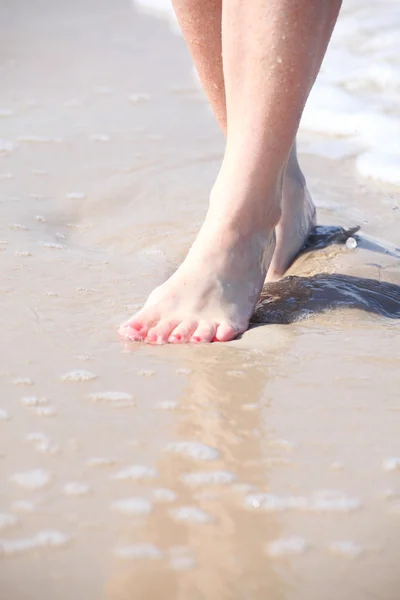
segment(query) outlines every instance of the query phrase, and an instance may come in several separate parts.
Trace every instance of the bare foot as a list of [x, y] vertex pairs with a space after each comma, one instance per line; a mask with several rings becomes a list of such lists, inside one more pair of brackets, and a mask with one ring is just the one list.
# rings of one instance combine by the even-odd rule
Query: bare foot
[[284, 181], [281, 206], [282, 212], [281, 218], [276, 228], [276, 245], [272, 260], [267, 275], [267, 281], [273, 281], [281, 278], [303, 246], [316, 222], [316, 210], [310, 195], [307, 189], [304, 177], [299, 169], [294, 175], [287, 172]]
[[184, 262], [168, 281], [152, 292], [143, 308], [117, 330], [121, 337], [132, 340], [141, 340], [155, 344], [197, 342], [229, 341], [246, 330], [262, 289], [275, 246], [274, 228], [277, 222], [269, 216], [261, 228], [259, 214], [249, 219], [248, 211], [241, 216], [237, 211], [233, 223], [231, 218], [232, 206], [226, 212], [218, 210], [218, 216], [208, 213], [206, 220]]

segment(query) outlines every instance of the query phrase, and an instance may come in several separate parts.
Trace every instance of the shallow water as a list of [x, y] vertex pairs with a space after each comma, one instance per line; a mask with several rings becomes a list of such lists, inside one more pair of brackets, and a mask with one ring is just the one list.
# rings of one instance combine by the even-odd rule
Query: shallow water
[[[207, 195], [221, 159], [224, 142], [193, 79], [183, 41], [158, 20], [136, 12], [130, 3], [93, 1], [63, 3], [41, 0], [32, 6], [20, 0], [2, 8], [0, 82], [1, 95], [0, 234], [2, 337], [0, 420], [0, 595], [14, 600], [41, 599], [209, 598], [389, 600], [398, 600], [400, 482], [399, 315], [400, 260], [398, 255], [400, 214], [398, 188], [361, 179], [353, 157], [330, 160], [308, 153], [301, 156], [322, 223], [331, 227], [292, 265], [285, 280], [267, 287], [249, 332], [230, 344], [205, 347], [157, 347], [121, 343], [114, 334], [118, 323], [142, 303], [148, 292], [174, 270], [189, 246], [205, 212]], [[354, 249], [340, 229], [357, 227]], [[300, 147], [316, 141], [305, 132]]]

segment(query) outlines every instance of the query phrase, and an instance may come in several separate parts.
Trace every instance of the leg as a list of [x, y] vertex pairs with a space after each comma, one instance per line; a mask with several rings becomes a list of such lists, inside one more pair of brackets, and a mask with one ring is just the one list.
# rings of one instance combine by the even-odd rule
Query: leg
[[152, 343], [198, 341], [227, 341], [246, 329], [272, 259], [275, 237], [274, 231], [284, 213], [281, 204], [284, 175], [305, 101], [318, 71], [340, 6], [340, 0], [321, 0], [315, 4], [309, 0], [251, 0], [224, 0], [222, 14], [222, 39], [227, 121], [227, 146], [221, 170], [211, 194], [209, 210], [204, 224], [185, 261], [169, 281], [155, 290], [142, 310], [119, 330], [122, 336], [132, 339], [145, 339]]
[[[222, 60], [222, 0], [173, 0], [177, 17], [190, 50], [205, 92], [220, 126], [226, 136], [227, 127], [225, 93], [225, 85]], [[302, 247], [316, 221], [316, 211], [310, 195], [306, 187], [305, 179], [298, 162], [295, 143], [292, 148], [285, 173], [281, 200], [282, 216], [276, 228], [276, 246], [266, 279], [273, 280], [283, 275], [292, 260]], [[332, 19], [335, 20], [337, 8], [332, 6]]]

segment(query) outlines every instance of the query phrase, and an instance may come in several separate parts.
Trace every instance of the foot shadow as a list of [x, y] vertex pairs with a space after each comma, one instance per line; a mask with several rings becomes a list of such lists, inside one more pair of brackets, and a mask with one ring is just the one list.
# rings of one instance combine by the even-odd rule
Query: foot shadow
[[289, 324], [301, 320], [312, 314], [321, 313], [340, 308], [350, 308], [362, 310], [371, 313], [393, 319], [400, 319], [400, 285], [393, 284], [370, 279], [341, 274], [319, 274], [312, 277], [289, 276], [280, 281], [266, 284], [250, 323]]
[[[290, 324], [303, 319], [312, 314], [321, 313], [340, 308], [350, 308], [357, 309], [392, 319], [400, 319], [400, 286], [386, 282], [342, 274], [332, 274], [322, 273], [309, 277], [289, 276], [279, 281], [266, 284], [251, 320], [251, 324]], [[389, 248], [377, 242], [368, 240], [356, 234], [360, 228], [356, 227], [350, 229], [334, 226], [317, 226], [310, 235], [299, 255], [324, 248], [333, 244], [345, 244], [349, 238], [354, 238], [359, 247], [395, 257], [400, 259], [400, 250], [396, 248]]]

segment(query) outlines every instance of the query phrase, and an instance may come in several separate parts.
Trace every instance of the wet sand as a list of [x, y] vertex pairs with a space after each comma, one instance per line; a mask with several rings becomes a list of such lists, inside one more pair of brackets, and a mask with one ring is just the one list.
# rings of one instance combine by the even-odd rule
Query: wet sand
[[[182, 40], [172, 34], [163, 22], [138, 14], [128, 2], [35, 2], [35, 6], [21, 0], [2, 6], [0, 81], [0, 241], [1, 280], [0, 521], [0, 597], [9, 600], [131, 599], [310, 600], [399, 600], [400, 436], [400, 325], [399, 188], [369, 182], [356, 174], [353, 158], [329, 160], [303, 152], [302, 161], [323, 225], [361, 226], [355, 250], [337, 243], [302, 254], [288, 272], [290, 278], [266, 288], [251, 329], [242, 338], [226, 345], [163, 347], [121, 343], [115, 335], [116, 326], [140, 305], [154, 286], [171, 274], [187, 251], [205, 213], [208, 193], [223, 153], [223, 140], [192, 77], [191, 65]], [[302, 135], [299, 151], [324, 138]]]

